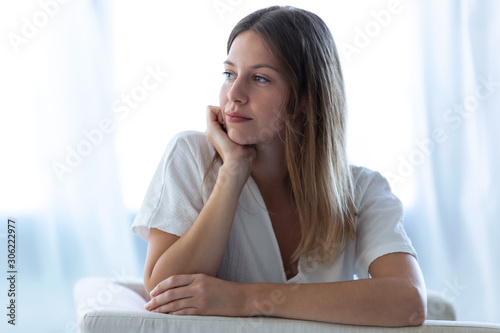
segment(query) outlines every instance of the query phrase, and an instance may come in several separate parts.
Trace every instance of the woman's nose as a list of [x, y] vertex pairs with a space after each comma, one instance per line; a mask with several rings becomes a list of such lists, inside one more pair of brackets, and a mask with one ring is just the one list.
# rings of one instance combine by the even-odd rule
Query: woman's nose
[[247, 88], [245, 82], [241, 79], [243, 78], [237, 78], [227, 93], [227, 97], [231, 102], [235, 103], [239, 103], [243, 104], [247, 102], [248, 100]]

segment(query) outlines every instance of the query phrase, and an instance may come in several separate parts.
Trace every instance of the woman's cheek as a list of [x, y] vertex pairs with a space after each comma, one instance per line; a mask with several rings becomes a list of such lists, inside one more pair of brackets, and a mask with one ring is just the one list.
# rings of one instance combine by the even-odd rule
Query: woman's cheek
[[224, 107], [228, 100], [227, 97], [227, 88], [225, 84], [224, 83], [221, 87], [219, 95], [219, 104], [221, 108], [221, 109], [224, 113]]
[[226, 105], [225, 101], [220, 101], [220, 109], [222, 120], [224, 125], [227, 125], [226, 119], [225, 108], [225, 103]]

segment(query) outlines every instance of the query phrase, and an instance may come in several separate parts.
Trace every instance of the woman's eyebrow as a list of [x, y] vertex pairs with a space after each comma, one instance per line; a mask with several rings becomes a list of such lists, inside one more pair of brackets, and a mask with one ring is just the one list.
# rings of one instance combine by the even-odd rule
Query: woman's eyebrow
[[[279, 70], [272, 66], [265, 64], [257, 64], [252, 66], [249, 68], [254, 69], [265, 68], [269, 68], [279, 73]], [[236, 67], [234, 63], [228, 60], [227, 60], [222, 63], [225, 64], [235, 67]]]

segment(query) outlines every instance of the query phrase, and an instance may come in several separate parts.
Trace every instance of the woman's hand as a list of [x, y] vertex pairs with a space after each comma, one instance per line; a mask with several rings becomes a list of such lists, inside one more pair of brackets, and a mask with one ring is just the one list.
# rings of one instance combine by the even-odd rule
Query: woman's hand
[[149, 311], [179, 315], [209, 315], [232, 316], [245, 316], [245, 306], [247, 298], [242, 284], [226, 281], [210, 276], [203, 274], [188, 274], [184, 275], [175, 275], [168, 278], [158, 284], [151, 292], [152, 298], [144, 307]]
[[256, 155], [256, 151], [255, 147], [247, 145], [240, 145], [232, 141], [222, 127], [224, 120], [223, 112], [220, 107], [212, 106], [207, 106], [207, 136], [209, 140], [221, 157], [225, 165], [229, 167], [232, 174], [242, 172], [246, 173], [246, 178], [250, 174], [253, 161]]

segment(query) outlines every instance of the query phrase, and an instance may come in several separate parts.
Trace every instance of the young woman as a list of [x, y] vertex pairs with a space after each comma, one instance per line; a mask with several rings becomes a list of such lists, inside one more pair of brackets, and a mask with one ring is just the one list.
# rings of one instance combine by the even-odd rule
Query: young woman
[[150, 311], [182, 315], [254, 316], [263, 315], [359, 325], [402, 326], [423, 324], [426, 314], [426, 290], [415, 252], [402, 227], [403, 209], [399, 200], [391, 193], [388, 183], [379, 173], [348, 164], [345, 148], [346, 108], [342, 74], [334, 41], [325, 23], [316, 15], [301, 9], [275, 6], [254, 12], [238, 23], [229, 37], [223, 83], [220, 93], [220, 107], [207, 107], [207, 133], [186, 132], [179, 134], [171, 141], [155, 174], [133, 226], [133, 231], [149, 242], [143, 282], [153, 298], [144, 306]]

